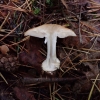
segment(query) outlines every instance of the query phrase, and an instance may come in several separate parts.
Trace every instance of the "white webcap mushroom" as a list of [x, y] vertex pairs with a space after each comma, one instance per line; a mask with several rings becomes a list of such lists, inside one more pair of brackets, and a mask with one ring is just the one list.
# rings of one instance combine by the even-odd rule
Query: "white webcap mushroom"
[[47, 56], [46, 60], [43, 61], [42, 65], [42, 69], [45, 71], [49, 72], [54, 71], [58, 69], [59, 69], [60, 65], [60, 61], [59, 60], [56, 56], [56, 45], [57, 37], [62, 38], [64, 38], [68, 36], [76, 36], [76, 34], [71, 30], [60, 25], [54, 24], [46, 24], [39, 26], [35, 28], [30, 29], [27, 31], [26, 31], [24, 35], [26, 36], [30, 35], [29, 36], [39, 37], [40, 38], [44, 38], [45, 36], [45, 43], [47, 43]]

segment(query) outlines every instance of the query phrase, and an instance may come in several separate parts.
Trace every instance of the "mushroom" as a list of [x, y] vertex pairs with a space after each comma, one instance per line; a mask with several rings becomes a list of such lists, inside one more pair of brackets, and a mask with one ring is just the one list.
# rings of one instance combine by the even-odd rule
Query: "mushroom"
[[39, 26], [35, 28], [30, 29], [27, 31], [26, 31], [24, 35], [26, 36], [30, 35], [29, 36], [39, 37], [40, 38], [44, 38], [45, 36], [45, 43], [47, 43], [47, 55], [46, 60], [44, 60], [42, 64], [42, 68], [44, 71], [51, 72], [56, 70], [59, 69], [60, 65], [60, 60], [57, 58], [56, 53], [56, 47], [57, 37], [62, 38], [64, 38], [68, 36], [76, 36], [76, 34], [71, 30], [60, 25], [54, 24], [45, 24], [40, 26]]
[[0, 48], [1, 53], [5, 55], [7, 55], [7, 52], [9, 52], [9, 50], [8, 46], [4, 45], [1, 45]]

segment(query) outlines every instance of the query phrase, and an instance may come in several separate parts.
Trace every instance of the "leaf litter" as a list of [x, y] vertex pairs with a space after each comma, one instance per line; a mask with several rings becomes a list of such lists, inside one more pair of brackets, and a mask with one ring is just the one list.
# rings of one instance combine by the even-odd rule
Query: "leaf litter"
[[[100, 8], [100, 1], [98, 0], [59, 0], [5, 0], [1, 0], [0, 3], [0, 46], [1, 50], [0, 55], [0, 74], [1, 72], [0, 81], [0, 99], [3, 100], [24, 100], [22, 99], [29, 100], [88, 100], [99, 100], [100, 98], [99, 91], [100, 93], [100, 77], [99, 73], [100, 69]], [[68, 37], [64, 39], [58, 39], [57, 46], [57, 55], [61, 62], [60, 69], [52, 73], [47, 73], [42, 71], [41, 67], [41, 63], [43, 62], [46, 57], [47, 53], [46, 44], [44, 44], [44, 39], [39, 39], [34, 37], [26, 38], [23, 34], [29, 29], [33, 27], [39, 26], [46, 23], [59, 24], [69, 28], [73, 30], [77, 35], [77, 37]]]

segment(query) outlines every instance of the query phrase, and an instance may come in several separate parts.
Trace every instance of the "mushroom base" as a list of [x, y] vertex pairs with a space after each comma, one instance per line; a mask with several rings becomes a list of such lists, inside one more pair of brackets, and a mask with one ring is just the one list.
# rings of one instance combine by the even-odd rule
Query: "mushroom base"
[[58, 58], [56, 58], [56, 59], [52, 61], [53, 60], [48, 60], [46, 59], [42, 64], [42, 69], [45, 71], [49, 72], [54, 71], [58, 69], [59, 69], [60, 65], [60, 62]]

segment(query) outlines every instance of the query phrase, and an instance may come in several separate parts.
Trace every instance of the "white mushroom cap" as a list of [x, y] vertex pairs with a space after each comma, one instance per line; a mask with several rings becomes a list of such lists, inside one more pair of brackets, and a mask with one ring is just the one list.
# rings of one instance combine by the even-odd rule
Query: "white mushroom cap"
[[58, 36], [60, 38], [64, 38], [68, 36], [76, 36], [76, 34], [71, 30], [60, 25], [54, 24], [46, 24], [39, 26], [35, 28], [30, 29], [23, 34], [26, 36], [27, 36], [27, 35], [41, 38], [48, 37], [49, 34], [55, 34], [55, 36]]

